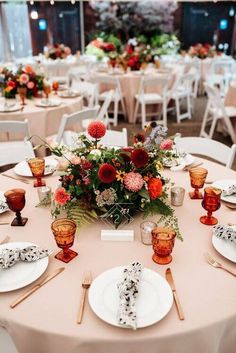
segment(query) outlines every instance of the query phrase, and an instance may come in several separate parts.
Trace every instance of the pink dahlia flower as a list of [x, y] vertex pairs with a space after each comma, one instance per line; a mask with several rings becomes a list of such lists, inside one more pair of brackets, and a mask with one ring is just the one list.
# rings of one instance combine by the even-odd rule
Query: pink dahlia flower
[[27, 85], [28, 90], [29, 89], [33, 89], [35, 85], [34, 82], [30, 81], [29, 81]]
[[126, 175], [124, 178], [124, 184], [127, 190], [128, 189], [129, 191], [136, 192], [138, 191], [143, 187], [144, 181], [142, 177], [141, 174], [133, 172], [131, 172], [127, 174]]
[[19, 81], [20, 79], [20, 84], [27, 84], [29, 81], [29, 76], [26, 74], [21, 74], [20, 78]]
[[163, 150], [171, 150], [173, 146], [173, 141], [169, 139], [165, 139], [167, 140], [163, 140], [160, 145], [160, 149]]

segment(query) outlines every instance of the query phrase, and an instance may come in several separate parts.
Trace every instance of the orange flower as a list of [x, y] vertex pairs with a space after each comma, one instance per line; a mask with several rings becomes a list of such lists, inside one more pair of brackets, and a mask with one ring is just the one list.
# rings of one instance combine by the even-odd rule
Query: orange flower
[[157, 197], [161, 196], [162, 192], [162, 184], [161, 179], [157, 178], [150, 178], [148, 182], [148, 192], [150, 196], [151, 200], [155, 200]]
[[68, 201], [70, 200], [70, 195], [66, 192], [65, 188], [61, 187], [59, 188], [55, 191], [54, 198], [56, 202], [60, 205], [64, 206], [67, 202]]
[[32, 74], [34, 72], [31, 66], [29, 65], [28, 65], [24, 67], [24, 71], [25, 73]]

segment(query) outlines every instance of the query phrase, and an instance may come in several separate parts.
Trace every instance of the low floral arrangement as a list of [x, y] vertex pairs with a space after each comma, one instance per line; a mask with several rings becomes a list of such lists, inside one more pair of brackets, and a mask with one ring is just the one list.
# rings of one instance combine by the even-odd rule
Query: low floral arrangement
[[115, 228], [122, 224], [124, 217], [131, 217], [140, 212], [145, 216], [156, 214], [161, 214], [165, 217], [172, 217], [172, 221], [177, 222], [172, 209], [166, 202], [167, 198], [168, 182], [161, 174], [163, 167], [163, 160], [173, 156], [173, 139], [166, 139], [167, 128], [153, 124], [147, 128], [145, 134], [138, 133], [134, 137], [134, 142], [132, 147], [118, 149], [101, 146], [98, 141], [106, 134], [106, 127], [101, 121], [94, 121], [88, 127], [88, 134], [92, 139], [83, 134], [78, 137], [77, 148], [70, 150], [64, 146], [51, 147], [52, 153], [59, 157], [64, 157], [67, 162], [65, 174], [60, 177], [61, 186], [55, 191], [54, 198], [55, 203], [54, 216], [60, 213], [62, 208], [67, 211], [67, 217], [75, 219], [79, 225], [90, 222], [100, 217], [113, 221]]
[[191, 46], [187, 52], [187, 54], [191, 56], [192, 57], [197, 57], [201, 59], [210, 58], [214, 57], [218, 55], [221, 55], [221, 53], [216, 50], [215, 47], [207, 43], [206, 44], [202, 44], [198, 43], [197, 45]]
[[146, 45], [138, 42], [135, 38], [129, 40], [125, 51], [122, 55], [123, 58], [125, 58], [127, 62], [127, 66], [133, 71], [134, 70], [141, 70], [139, 69], [145, 66], [149, 63], [153, 62], [153, 57], [151, 53], [151, 49], [150, 45]]
[[17, 93], [19, 88], [26, 88], [26, 98], [30, 98], [33, 96], [37, 96], [38, 92], [43, 89], [43, 85], [44, 75], [40, 72], [35, 72], [31, 66], [24, 66], [20, 65], [18, 69], [15, 73], [7, 68], [3, 68], [0, 74], [0, 84], [3, 90], [3, 95], [7, 98], [14, 98]]
[[88, 55], [92, 55], [96, 56], [98, 61], [102, 60], [104, 57], [109, 56], [109, 55], [111, 52], [115, 52], [116, 54], [116, 49], [115, 45], [111, 42], [107, 42], [105, 41], [101, 38], [97, 38], [89, 43], [86, 48], [85, 54]]
[[46, 57], [51, 59], [53, 60], [60, 59], [64, 59], [68, 57], [71, 53], [71, 49], [67, 46], [61, 43], [62, 44], [57, 44], [48, 47], [48, 50], [45, 55]]

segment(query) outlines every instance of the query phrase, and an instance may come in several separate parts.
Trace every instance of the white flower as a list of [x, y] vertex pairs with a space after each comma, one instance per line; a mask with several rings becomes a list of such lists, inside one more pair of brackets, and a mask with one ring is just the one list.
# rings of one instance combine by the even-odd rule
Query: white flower
[[101, 154], [101, 150], [97, 149], [93, 149], [92, 151], [91, 149], [90, 155], [100, 156]]

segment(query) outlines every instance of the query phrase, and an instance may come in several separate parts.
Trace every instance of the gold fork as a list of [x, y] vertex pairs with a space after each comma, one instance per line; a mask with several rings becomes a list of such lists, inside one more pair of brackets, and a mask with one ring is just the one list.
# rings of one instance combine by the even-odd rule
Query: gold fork
[[79, 310], [77, 320], [77, 324], [81, 324], [83, 316], [84, 309], [86, 296], [87, 288], [88, 290], [90, 286], [92, 281], [92, 277], [91, 272], [88, 272], [88, 273], [84, 275], [84, 277], [82, 281], [82, 286], [83, 290], [81, 298]]
[[205, 257], [208, 263], [212, 266], [216, 268], [220, 268], [233, 275], [234, 276], [236, 276], [236, 273], [235, 273], [222, 265], [222, 264], [215, 260], [209, 253], [205, 253]]
[[8, 242], [10, 239], [9, 235], [8, 237], [7, 235], [5, 238], [0, 241], [0, 244], [4, 244]]

